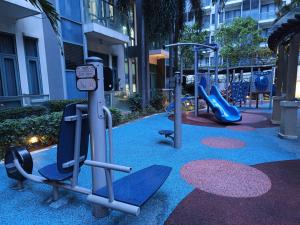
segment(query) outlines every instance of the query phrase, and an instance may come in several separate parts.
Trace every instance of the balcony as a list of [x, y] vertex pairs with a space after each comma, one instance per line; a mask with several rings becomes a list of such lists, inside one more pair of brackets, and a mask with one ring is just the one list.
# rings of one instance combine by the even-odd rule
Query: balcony
[[126, 15], [121, 13], [114, 5], [110, 3], [103, 0], [85, 0], [85, 18], [84, 31], [88, 36], [100, 39], [111, 44], [123, 44], [129, 42], [129, 38], [128, 34], [131, 27], [132, 27], [132, 23]]
[[268, 24], [273, 22], [276, 18], [276, 14], [275, 11], [270, 11], [268, 12], [261, 12], [260, 14], [260, 18], [259, 22], [260, 24], [265, 23], [263, 24], [267, 23], [268, 23]]
[[211, 4], [211, 0], [201, 0], [202, 8], [205, 10], [210, 9]]
[[39, 14], [40, 14], [40, 11], [33, 6], [33, 5], [28, 2], [24, 0], [3, 0], [1, 1], [0, 2], [0, 18], [2, 19], [6, 19], [13, 20], [13, 21], [32, 16]]
[[240, 6], [241, 5], [243, 1], [241, 0], [228, 0], [225, 5], [225, 9], [235, 7], [236, 6]]

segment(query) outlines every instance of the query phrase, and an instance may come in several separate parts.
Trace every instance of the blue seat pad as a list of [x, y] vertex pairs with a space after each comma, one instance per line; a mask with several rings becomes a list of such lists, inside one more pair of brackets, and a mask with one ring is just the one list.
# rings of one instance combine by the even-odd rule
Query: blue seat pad
[[[148, 167], [118, 180], [113, 183], [114, 193], [115, 200], [122, 202], [140, 207], [149, 199], [150, 199], [162, 185], [165, 181], [171, 172], [171, 168], [166, 166], [156, 165]], [[93, 193], [96, 195], [103, 197], [108, 198], [108, 192], [106, 186]]]
[[54, 181], [63, 181], [69, 179], [73, 176], [73, 174], [72, 172], [66, 173], [60, 173], [57, 168], [57, 164], [56, 163], [45, 166], [37, 171], [44, 177], [49, 180]]

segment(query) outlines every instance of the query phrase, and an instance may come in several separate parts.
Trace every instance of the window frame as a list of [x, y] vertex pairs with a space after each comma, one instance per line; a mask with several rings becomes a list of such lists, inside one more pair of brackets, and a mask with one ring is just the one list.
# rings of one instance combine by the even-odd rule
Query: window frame
[[14, 53], [16, 54], [2, 53], [0, 51], [0, 65], [1, 75], [0, 73], [1, 78], [1, 82], [3, 94], [1, 96], [0, 94], [0, 98], [3, 97], [11, 97], [11, 95], [8, 95], [8, 89], [6, 83], [6, 78], [4, 64], [4, 59], [6, 58], [13, 59], [15, 72], [16, 88], [17, 89], [16, 92], [18, 97], [21, 93], [21, 85], [19, 68], [18, 55], [16, 38], [15, 34], [9, 33], [4, 32], [0, 31], [0, 35], [6, 35], [12, 37], [14, 46]]
[[[39, 89], [37, 95], [44, 95], [43, 94], [43, 87], [41, 69], [40, 63], [39, 44], [39, 39], [33, 37], [23, 36], [24, 48], [26, 64], [27, 72], [28, 85], [29, 89], [29, 94], [31, 95], [35, 95], [37, 94], [31, 94], [33, 93], [32, 89], [32, 85], [30, 81], [29, 73], [31, 72], [29, 70], [30, 66], [30, 61], [35, 61], [36, 63], [37, 76]], [[29, 40], [33, 40], [35, 41], [37, 56], [31, 56], [27, 55], [26, 50], [26, 39]]]

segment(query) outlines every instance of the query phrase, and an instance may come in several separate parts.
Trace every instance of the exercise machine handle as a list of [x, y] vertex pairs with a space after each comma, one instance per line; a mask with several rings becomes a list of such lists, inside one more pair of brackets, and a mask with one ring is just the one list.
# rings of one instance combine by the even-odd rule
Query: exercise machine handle
[[112, 115], [109, 109], [105, 106], [104, 105], [103, 109], [105, 112], [107, 116], [108, 120], [108, 133], [109, 147], [108, 152], [109, 150], [109, 156], [107, 161], [108, 163], [112, 163], [113, 154], [113, 150], [112, 133], [112, 128], [113, 124], [112, 119]]

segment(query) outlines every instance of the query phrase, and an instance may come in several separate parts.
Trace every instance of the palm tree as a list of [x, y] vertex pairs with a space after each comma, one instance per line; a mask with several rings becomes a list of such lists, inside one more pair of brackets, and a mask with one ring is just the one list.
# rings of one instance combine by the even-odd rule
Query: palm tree
[[56, 34], [58, 34], [58, 26], [59, 16], [54, 6], [47, 0], [25, 0], [29, 2], [41, 11], [45, 13], [46, 16], [49, 20], [52, 27]]
[[[147, 36], [148, 41], [157, 41], [160, 39], [165, 39], [173, 35], [174, 35], [173, 42], [178, 41], [182, 33], [184, 26], [184, 19], [185, 11], [188, 1], [184, 0], [144, 0], [143, 3], [145, 23], [145, 28]], [[201, 28], [202, 22], [202, 17], [201, 0], [189, 0], [190, 3], [195, 14], [196, 22]], [[134, 0], [117, 0], [117, 6], [122, 12], [127, 13], [129, 8], [130, 4], [133, 4]]]
[[[202, 23], [202, 15], [201, 0], [135, 0], [142, 4], [144, 21], [144, 43], [139, 47], [144, 49], [145, 59], [149, 59], [149, 43], [153, 42], [160, 43], [169, 40], [170, 43], [178, 42], [179, 41], [184, 30], [185, 16], [186, 8], [188, 3], [190, 3], [195, 14], [196, 22], [200, 30]], [[130, 4], [134, 4], [134, 0], [121, 0], [117, 0], [116, 4], [119, 9], [124, 13], [128, 13]], [[169, 73], [173, 75], [173, 68], [177, 63], [177, 51], [170, 49], [170, 59], [174, 59], [176, 61], [170, 60]], [[141, 67], [143, 70], [142, 75], [143, 79], [147, 79], [149, 76], [149, 62], [146, 60]], [[143, 108], [149, 103], [150, 95], [150, 91], [146, 90], [142, 90], [143, 100]], [[175, 55], [175, 57], [171, 56]]]

